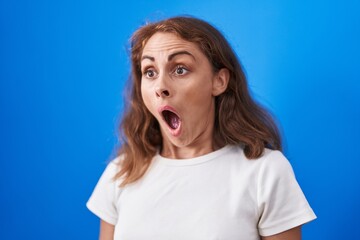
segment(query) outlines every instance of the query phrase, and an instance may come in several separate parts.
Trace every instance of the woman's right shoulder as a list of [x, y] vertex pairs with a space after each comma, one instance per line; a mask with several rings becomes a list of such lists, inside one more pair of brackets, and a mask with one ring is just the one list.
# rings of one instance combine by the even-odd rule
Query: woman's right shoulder
[[114, 167], [118, 166], [116, 167], [120, 167], [123, 161], [124, 161], [124, 157], [123, 155], [119, 155], [113, 158], [108, 162], [108, 167], [110, 164], [110, 166]]
[[114, 182], [118, 182], [117, 184], [119, 183], [120, 179], [115, 177], [120, 170], [121, 169], [121, 165], [124, 159], [123, 155], [121, 155], [113, 158], [109, 161], [108, 162], [102, 175], [102, 178], [108, 179], [108, 181]]
[[121, 154], [110, 158], [107, 163], [107, 167], [110, 168], [120, 170], [122, 164], [125, 159], [124, 154]]

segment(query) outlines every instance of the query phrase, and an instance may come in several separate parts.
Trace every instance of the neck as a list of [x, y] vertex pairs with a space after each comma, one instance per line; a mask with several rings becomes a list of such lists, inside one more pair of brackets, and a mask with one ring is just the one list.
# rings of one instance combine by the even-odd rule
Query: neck
[[214, 151], [218, 149], [218, 148], [213, 145], [213, 141], [209, 141], [208, 143], [202, 143], [201, 145], [195, 144], [194, 144], [190, 146], [179, 147], [172, 144], [168, 144], [164, 143], [161, 151], [161, 155], [164, 157], [175, 159], [185, 159], [197, 157], [207, 154]]
[[[163, 157], [175, 159], [185, 159], [197, 157], [213, 152], [224, 146], [225, 145], [219, 145], [215, 138], [213, 133], [214, 129], [212, 127], [207, 129], [190, 143], [189, 144], [183, 143], [177, 144], [173, 143], [170, 139], [163, 135], [163, 142], [161, 152], [160, 152]], [[212, 126], [212, 121], [210, 126]]]

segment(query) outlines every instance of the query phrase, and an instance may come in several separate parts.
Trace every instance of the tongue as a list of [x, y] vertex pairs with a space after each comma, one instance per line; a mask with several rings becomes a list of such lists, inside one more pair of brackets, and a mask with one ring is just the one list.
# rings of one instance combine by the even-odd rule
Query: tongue
[[178, 116], [174, 113], [170, 111], [164, 111], [164, 117], [169, 126], [173, 129], [177, 129], [178, 128], [180, 124], [180, 120]]

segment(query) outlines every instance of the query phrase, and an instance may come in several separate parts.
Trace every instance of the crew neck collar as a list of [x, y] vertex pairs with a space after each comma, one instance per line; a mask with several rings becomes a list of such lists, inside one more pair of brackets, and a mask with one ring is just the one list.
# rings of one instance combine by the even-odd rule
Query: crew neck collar
[[156, 160], [161, 164], [169, 166], [186, 166], [199, 164], [204, 163], [213, 159], [227, 152], [231, 147], [230, 145], [227, 145], [217, 150], [204, 155], [192, 158], [182, 159], [174, 159], [163, 157], [158, 153], [155, 157]]

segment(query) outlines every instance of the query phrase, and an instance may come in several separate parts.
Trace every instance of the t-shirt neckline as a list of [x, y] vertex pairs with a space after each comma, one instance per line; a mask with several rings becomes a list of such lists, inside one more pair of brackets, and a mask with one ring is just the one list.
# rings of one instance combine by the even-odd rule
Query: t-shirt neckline
[[216, 158], [221, 155], [225, 153], [230, 149], [230, 145], [227, 145], [215, 151], [208, 153], [204, 155], [192, 158], [184, 159], [174, 159], [168, 158], [161, 156], [158, 152], [154, 159], [158, 161], [158, 163], [169, 166], [175, 166], [173, 167], [180, 166], [186, 166], [199, 164], [204, 163], [211, 160]]

